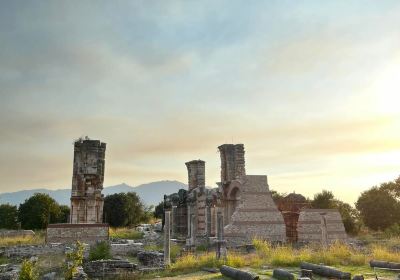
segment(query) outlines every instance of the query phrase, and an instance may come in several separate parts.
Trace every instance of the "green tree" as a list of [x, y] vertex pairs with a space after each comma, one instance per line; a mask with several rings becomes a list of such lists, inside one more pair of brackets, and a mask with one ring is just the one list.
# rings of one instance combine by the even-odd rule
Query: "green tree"
[[392, 193], [388, 191], [386, 187], [384, 187], [388, 185], [383, 185], [383, 187], [374, 187], [362, 193], [358, 199], [356, 203], [356, 208], [360, 211], [360, 215], [365, 225], [370, 228], [374, 230], [383, 230], [389, 227], [398, 221], [400, 217], [400, 207], [399, 203], [395, 198]]
[[347, 233], [352, 234], [356, 234], [359, 230], [360, 226], [359, 225], [359, 218], [358, 211], [349, 204], [339, 200], [335, 198], [332, 192], [325, 190], [321, 192], [314, 195], [314, 199], [310, 202], [312, 207], [318, 209], [336, 209], [340, 212], [345, 229]]
[[314, 195], [314, 198], [311, 203], [311, 206], [316, 209], [331, 209], [336, 208], [336, 202], [333, 193], [329, 191], [325, 190], [324, 190], [320, 193], [318, 193]]
[[63, 205], [61, 205], [59, 206], [60, 210], [60, 214], [57, 219], [57, 222], [60, 223], [68, 223], [69, 221], [70, 210], [69, 206]]
[[360, 229], [359, 214], [357, 210], [349, 204], [338, 200], [336, 200], [336, 207], [339, 211], [342, 217], [343, 222], [346, 232], [350, 234], [354, 234], [358, 233]]
[[18, 216], [21, 223], [22, 228], [27, 229], [42, 229], [46, 228], [49, 223], [54, 223], [58, 222], [61, 212], [60, 208], [56, 201], [47, 194], [40, 193], [36, 193], [19, 206]]
[[115, 227], [132, 226], [137, 224], [147, 219], [146, 210], [144, 205], [137, 194], [133, 192], [127, 193], [121, 193], [109, 195], [105, 197], [104, 206], [104, 213], [106, 221], [112, 226]]
[[4, 204], [0, 205], [0, 228], [9, 229], [17, 229], [18, 227], [18, 221], [17, 223], [18, 217], [18, 212], [17, 207], [9, 204]]
[[162, 201], [154, 208], [154, 212], [153, 214], [155, 218], [162, 219], [164, 215], [164, 202]]

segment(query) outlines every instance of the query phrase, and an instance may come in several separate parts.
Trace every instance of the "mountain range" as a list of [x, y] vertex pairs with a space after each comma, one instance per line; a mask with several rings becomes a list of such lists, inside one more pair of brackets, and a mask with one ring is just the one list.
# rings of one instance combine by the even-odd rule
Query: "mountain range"
[[[157, 181], [133, 187], [124, 183], [117, 185], [105, 187], [102, 192], [105, 196], [111, 194], [123, 192], [136, 192], [145, 204], [149, 206], [152, 205], [156, 205], [163, 200], [164, 194], [170, 194], [176, 192], [180, 189], [187, 189], [187, 185], [177, 181]], [[18, 205], [24, 201], [35, 193], [44, 193], [48, 194], [57, 201], [60, 205], [70, 205], [71, 188], [65, 189], [52, 190], [51, 189], [39, 189], [25, 190], [8, 193], [0, 193], [0, 204], [8, 203], [14, 205]]]

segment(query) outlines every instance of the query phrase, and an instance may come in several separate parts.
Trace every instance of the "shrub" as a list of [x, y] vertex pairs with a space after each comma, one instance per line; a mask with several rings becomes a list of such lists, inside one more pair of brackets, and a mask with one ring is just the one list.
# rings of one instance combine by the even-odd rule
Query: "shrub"
[[24, 260], [22, 263], [21, 269], [18, 280], [35, 280], [39, 279], [39, 274], [35, 263], [31, 261], [27, 260]]
[[0, 265], [9, 263], [9, 259], [5, 257], [1, 256], [0, 257]]
[[89, 260], [94, 261], [92, 260], [111, 259], [112, 257], [111, 252], [111, 248], [108, 242], [104, 241], [103, 241], [101, 242], [100, 242], [90, 248], [89, 256]]
[[77, 272], [78, 267], [82, 265], [83, 261], [83, 256], [84, 248], [82, 243], [78, 241], [77, 241], [76, 245], [73, 251], [66, 254], [66, 265], [64, 266], [65, 272], [65, 279], [67, 280], [71, 280], [73, 277]]

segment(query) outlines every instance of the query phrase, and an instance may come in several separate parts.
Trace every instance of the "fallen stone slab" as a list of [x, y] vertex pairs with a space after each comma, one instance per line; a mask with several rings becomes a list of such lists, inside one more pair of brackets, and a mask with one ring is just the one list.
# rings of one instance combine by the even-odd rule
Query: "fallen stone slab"
[[258, 280], [259, 278], [260, 277], [256, 275], [249, 272], [244, 271], [228, 266], [223, 265], [222, 267], [221, 265], [220, 271], [222, 275], [229, 277], [236, 280]]
[[273, 278], [280, 280], [295, 280], [295, 276], [293, 274], [286, 270], [282, 269], [274, 269], [273, 272]]
[[330, 277], [338, 279], [351, 279], [351, 273], [341, 271], [327, 266], [321, 265], [311, 264], [313, 263], [302, 262], [300, 265], [301, 269], [306, 269], [310, 270], [314, 273], [321, 276]]
[[391, 262], [375, 260], [371, 260], [370, 263], [370, 267], [374, 268], [380, 268], [393, 269], [395, 270], [400, 269], [400, 263]]

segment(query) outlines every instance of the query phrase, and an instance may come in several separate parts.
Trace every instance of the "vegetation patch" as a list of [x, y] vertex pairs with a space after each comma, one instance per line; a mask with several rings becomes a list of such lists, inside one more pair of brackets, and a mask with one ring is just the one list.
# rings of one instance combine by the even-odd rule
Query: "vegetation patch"
[[29, 245], [37, 245], [44, 244], [45, 242], [45, 236], [43, 231], [37, 231], [35, 235], [34, 236], [6, 237], [0, 239], [0, 246], [4, 246], [8, 247], [8, 246]]
[[111, 249], [111, 248], [108, 242], [104, 241], [102, 241], [90, 247], [89, 256], [89, 260], [93, 261], [96, 260], [101, 260], [110, 259], [112, 258]]
[[109, 233], [110, 238], [121, 239], [130, 239], [132, 240], [141, 239], [144, 237], [144, 233], [142, 232], [137, 231], [134, 229], [127, 228], [123, 227], [125, 228], [110, 228]]

